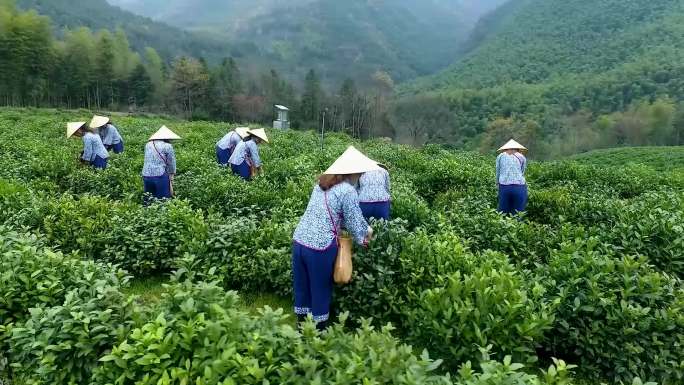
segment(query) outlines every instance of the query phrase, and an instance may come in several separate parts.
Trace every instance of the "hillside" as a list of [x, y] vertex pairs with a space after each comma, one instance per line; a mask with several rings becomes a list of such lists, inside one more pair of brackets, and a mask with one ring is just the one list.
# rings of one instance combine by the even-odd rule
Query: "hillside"
[[[494, 142], [513, 133], [539, 145], [547, 153], [569, 153], [591, 149], [597, 146], [681, 144], [683, 121], [675, 115], [684, 111], [678, 104], [684, 97], [684, 5], [680, 0], [657, 0], [645, 2], [614, 0], [514, 0], [486, 18], [475, 28], [468, 55], [440, 74], [413, 82], [400, 89], [401, 96], [433, 94], [443, 99], [457, 119], [452, 135], [459, 138], [459, 143], [491, 148], [487, 137]], [[647, 109], [656, 102], [665, 105], [671, 116], [656, 124]], [[494, 132], [502, 126], [491, 125], [497, 118], [510, 119], [517, 124], [527, 127], [524, 132], [508, 123], [508, 133]]]
[[95, 30], [106, 29], [113, 30], [120, 26], [126, 33], [132, 46], [136, 51], [141, 52], [148, 46], [156, 49], [161, 55], [169, 60], [181, 55], [188, 55], [198, 57], [204, 57], [212, 61], [218, 61], [224, 57], [230, 55], [229, 46], [223, 42], [211, 37], [197, 35], [132, 13], [111, 5], [105, 0], [16, 0], [16, 4], [22, 9], [34, 9], [39, 13], [50, 17], [55, 28], [60, 32], [66, 28], [74, 29], [80, 27], [85, 26]]
[[287, 74], [301, 74], [310, 68], [315, 68], [327, 80], [341, 80], [348, 76], [366, 82], [375, 71], [386, 70], [397, 82], [433, 73], [449, 65], [457, 56], [460, 47], [480, 16], [504, 2], [504, 0], [465, 1], [461, 0], [438, 0], [362, 1], [310, 0], [284, 1], [280, 0], [236, 1], [205, 0], [192, 2], [185, 0], [164, 1], [158, 0], [137, 1], [123, 0], [110, 0], [110, 2], [135, 12], [188, 30], [218, 37], [231, 42], [234, 54], [252, 65], [275, 68]]

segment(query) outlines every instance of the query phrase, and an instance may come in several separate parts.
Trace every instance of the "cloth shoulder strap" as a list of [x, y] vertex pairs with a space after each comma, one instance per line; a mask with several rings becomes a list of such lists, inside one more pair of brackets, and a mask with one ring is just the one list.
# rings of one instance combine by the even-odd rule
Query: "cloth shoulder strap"
[[333, 217], [332, 212], [328, 203], [328, 197], [327, 199], [328, 191], [324, 191], [324, 199], [326, 207], [331, 224], [333, 233], [336, 239], [338, 239], [339, 238], [336, 224], [335, 223]]
[[166, 157], [163, 156], [159, 151], [156, 146], [156, 145], [155, 141], [152, 141], [153, 146], [156, 153], [166, 166], [167, 164], [168, 166]]
[[520, 164], [521, 171], [524, 171], [524, 159], [521, 159], [517, 154], [513, 154], [513, 156], [517, 159]]

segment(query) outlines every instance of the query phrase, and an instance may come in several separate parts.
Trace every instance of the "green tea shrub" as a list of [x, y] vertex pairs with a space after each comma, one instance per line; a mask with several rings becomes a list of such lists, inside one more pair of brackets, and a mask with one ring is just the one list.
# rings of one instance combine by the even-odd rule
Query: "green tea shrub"
[[414, 355], [410, 347], [398, 343], [390, 334], [389, 327], [377, 333], [367, 322], [361, 329], [348, 334], [340, 324], [320, 335], [310, 323], [301, 334], [285, 323], [282, 310], [263, 309], [257, 318], [237, 309], [238, 297], [233, 293], [226, 293], [215, 283], [193, 283], [179, 280], [167, 289], [158, 317], [131, 332], [128, 338], [99, 360], [102, 364], [92, 378], [95, 385], [134, 383], [141, 384], [175, 383], [200, 384], [261, 384], [265, 383], [290, 384], [319, 383], [331, 381], [338, 383], [363, 383], [450, 384], [449, 378], [431, 374], [440, 362], [430, 360], [425, 353], [420, 359]]
[[549, 294], [559, 303], [553, 328], [547, 335], [545, 345], [554, 356], [560, 356], [579, 364], [582, 375], [587, 378], [629, 382], [634, 377], [656, 381], [662, 384], [679, 384], [684, 378], [684, 290], [681, 280], [653, 270], [644, 258], [628, 257], [617, 258], [605, 255], [594, 248], [599, 241], [593, 238], [587, 241], [564, 244], [561, 250], [555, 252], [547, 267], [542, 268], [539, 280], [547, 285]]
[[422, 292], [416, 301], [412, 301], [405, 326], [408, 331], [408, 341], [419, 346], [429, 346], [433, 354], [446, 359], [448, 366], [454, 368], [463, 362], [475, 360], [479, 354], [479, 349], [489, 347], [491, 353], [500, 359], [511, 355], [516, 362], [536, 361], [536, 351], [546, 331], [550, 330], [554, 319], [552, 306], [546, 302], [542, 296], [544, 289], [540, 284], [527, 284], [525, 280], [503, 256], [492, 253], [480, 256], [480, 261], [466, 273], [457, 272], [449, 275], [446, 284]]
[[391, 322], [399, 328], [400, 333], [410, 332], [404, 328], [405, 312], [415, 306], [411, 301], [425, 289], [435, 287], [446, 281], [446, 276], [457, 271], [465, 270], [472, 266], [477, 258], [467, 252], [462, 242], [447, 231], [430, 234], [421, 229], [411, 232], [407, 229], [407, 222], [399, 219], [386, 223], [382, 223], [376, 228], [377, 234], [367, 249], [357, 248], [354, 258], [354, 275], [351, 283], [341, 287], [336, 291], [336, 301], [341, 311], [349, 312], [353, 318], [372, 317], [380, 323]]
[[205, 266], [215, 268], [228, 288], [257, 292], [261, 291], [272, 292], [282, 295], [292, 294], [291, 265], [292, 235], [297, 222], [293, 221], [283, 222], [281, 218], [268, 218], [260, 220], [255, 216], [238, 215], [231, 218], [218, 217], [214, 219], [209, 229], [208, 238], [201, 249], [196, 253]]
[[57, 253], [45, 247], [43, 241], [38, 237], [17, 232], [0, 225], [0, 323], [5, 324], [24, 321], [29, 315], [29, 309], [35, 307], [48, 307], [62, 305], [68, 292], [75, 288], [92, 286], [97, 282], [102, 281], [112, 287], [126, 280], [126, 274], [109, 266], [99, 265], [91, 261], [84, 261], [72, 255]]
[[133, 325], [137, 313], [132, 298], [128, 298], [119, 290], [120, 286], [104, 280], [98, 280], [91, 285], [80, 287], [67, 292], [63, 304], [52, 307], [38, 307], [30, 309], [31, 317], [25, 322], [9, 328], [9, 353], [13, 375], [26, 383], [45, 384], [89, 384], [91, 373], [98, 365], [98, 358], [117, 344], [125, 339]]

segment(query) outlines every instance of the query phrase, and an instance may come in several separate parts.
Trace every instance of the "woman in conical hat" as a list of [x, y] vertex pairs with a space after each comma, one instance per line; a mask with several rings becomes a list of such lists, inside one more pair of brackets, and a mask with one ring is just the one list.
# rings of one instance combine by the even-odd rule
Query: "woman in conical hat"
[[86, 163], [97, 169], [105, 169], [107, 166], [109, 155], [103, 144], [101, 139], [98, 135], [94, 133], [94, 130], [88, 127], [85, 122], [73, 122], [67, 124], [67, 138], [74, 137], [82, 137], [84, 147], [80, 158], [82, 163]]
[[145, 197], [144, 204], [148, 206], [151, 197], [158, 199], [169, 199], [173, 197], [173, 180], [176, 173], [176, 156], [171, 141], [181, 139], [178, 135], [165, 126], [162, 126], [157, 132], [150, 137], [148, 142], [145, 147], [145, 153], [144, 164], [142, 173]]
[[380, 220], [389, 220], [391, 209], [390, 180], [389, 173], [385, 165], [379, 164], [380, 168], [362, 174], [359, 180], [358, 190], [361, 209], [365, 218], [369, 221], [373, 218]]
[[251, 180], [253, 174], [261, 171], [262, 163], [259, 153], [258, 145], [264, 143], [269, 143], [268, 138], [264, 129], [249, 129], [245, 138], [237, 144], [229, 160], [233, 173], [240, 176], [246, 180]]
[[498, 150], [500, 153], [496, 160], [496, 179], [499, 191], [499, 202], [498, 209], [501, 213], [508, 214], [515, 214], [525, 211], [528, 199], [528, 191], [525, 177], [525, 173], [527, 165], [527, 160], [525, 156], [527, 149], [516, 141], [512, 139]]
[[364, 218], [359, 205], [358, 195], [354, 186], [362, 173], [377, 170], [378, 164], [361, 153], [353, 147], [349, 147], [319, 179], [311, 195], [308, 206], [293, 235], [293, 253], [292, 260], [294, 295], [294, 311], [301, 323], [310, 313], [320, 329], [324, 329], [328, 322], [333, 291], [333, 272], [339, 246], [337, 240], [342, 227], [346, 228], [357, 244], [366, 245], [369, 241], [373, 231]]
[[234, 150], [239, 143], [249, 135], [249, 127], [239, 127], [234, 130], [230, 132], [217, 142], [216, 147], [216, 153], [218, 164], [224, 167], [227, 167], [229, 163], [229, 160]]
[[113, 150], [117, 154], [124, 152], [124, 142], [117, 128], [113, 124], [109, 117], [94, 115], [89, 125], [91, 129], [96, 129], [104, 144], [107, 150]]

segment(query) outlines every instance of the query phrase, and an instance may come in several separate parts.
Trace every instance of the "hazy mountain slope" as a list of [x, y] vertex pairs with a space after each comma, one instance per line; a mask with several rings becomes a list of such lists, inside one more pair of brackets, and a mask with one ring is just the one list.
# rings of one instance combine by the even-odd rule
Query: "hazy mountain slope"
[[111, 5], [104, 0], [17, 0], [17, 5], [24, 9], [35, 9], [40, 13], [50, 17], [57, 29], [87, 26], [94, 30], [105, 29], [113, 30], [118, 27], [123, 28], [126, 32], [133, 48], [139, 51], [147, 46], [154, 47], [165, 57], [170, 59], [180, 55], [202, 56], [210, 60], [217, 60], [229, 54], [229, 47], [225, 42], [204, 36], [200, 37], [186, 31], [136, 15]]
[[475, 48], [446, 70], [436, 75], [416, 80], [401, 86], [397, 93], [402, 105], [409, 106], [428, 96], [434, 105], [448, 110], [455, 124], [436, 128], [427, 137], [443, 137], [446, 131], [453, 143], [488, 149], [500, 141], [515, 136], [549, 154], [571, 153], [594, 148], [620, 145], [679, 144], [684, 136], [684, 119], [675, 111], [684, 111], [684, 2], [677, 0], [624, 1], [620, 0], [514, 0], [482, 21], [472, 37]]
[[684, 3], [679, 0], [628, 1], [620, 0], [513, 0], [508, 9], [489, 22], [497, 27], [493, 35], [476, 35], [485, 42], [465, 58], [441, 74], [420, 84], [420, 88], [439, 88], [491, 86], [511, 81], [530, 83], [542, 82], [555, 76], [567, 76], [571, 74], [601, 73], [647, 57], [656, 59], [659, 48], [680, 49], [684, 48], [684, 37], [678, 24], [682, 16]]
[[290, 74], [313, 68], [324, 74], [327, 79], [340, 79], [348, 76], [365, 81], [376, 70], [386, 70], [398, 81], [432, 73], [449, 65], [456, 57], [462, 44], [479, 17], [506, 0], [351, 0], [195, 0], [108, 0], [113, 3], [135, 12], [190, 30], [208, 33], [227, 39], [234, 48], [233, 53], [252, 64], [273, 67]]

